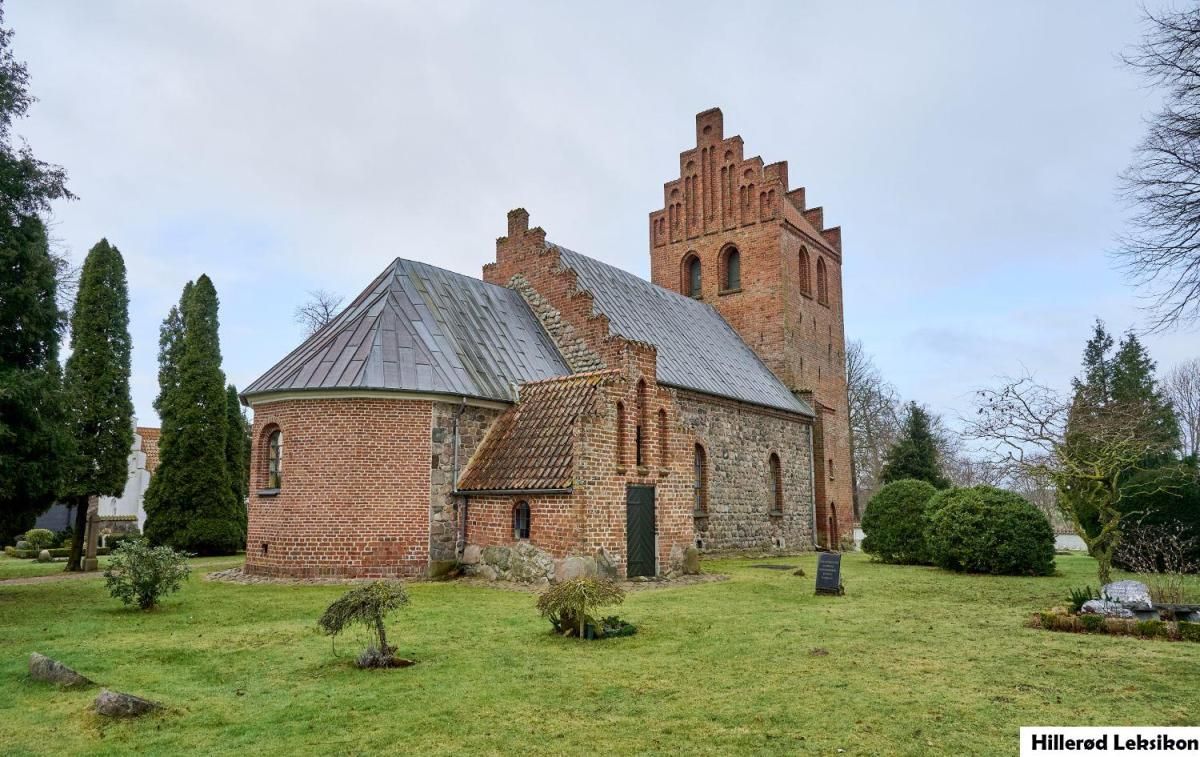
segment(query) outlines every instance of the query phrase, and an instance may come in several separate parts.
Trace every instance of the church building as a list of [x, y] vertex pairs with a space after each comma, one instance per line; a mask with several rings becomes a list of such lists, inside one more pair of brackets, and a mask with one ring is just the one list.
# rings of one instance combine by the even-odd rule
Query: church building
[[840, 228], [824, 228], [822, 209], [806, 207], [804, 188], [790, 189], [787, 165], [744, 156], [741, 136], [724, 137], [722, 111], [713, 108], [696, 116], [696, 145], [680, 154], [680, 176], [664, 184], [664, 207], [649, 214], [650, 281], [555, 243], [520, 208], [508, 213], [507, 228], [480, 280], [410, 260], [396, 259], [339, 315], [245, 389], [241, 398], [254, 412], [246, 572], [260, 575], [362, 577], [435, 575], [457, 564], [484, 577], [537, 582], [594, 573], [617, 577], [670, 576], [683, 572], [691, 554], [745, 549], [791, 551], [838, 547], [852, 528], [852, 496], [842, 301]]

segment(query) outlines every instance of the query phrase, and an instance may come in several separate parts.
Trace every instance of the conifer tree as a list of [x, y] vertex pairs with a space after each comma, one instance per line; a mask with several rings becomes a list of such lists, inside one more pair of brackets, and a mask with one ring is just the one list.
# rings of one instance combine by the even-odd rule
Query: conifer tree
[[[40, 218], [55, 199], [74, 197], [66, 188], [64, 170], [35, 158], [27, 144], [14, 144], [12, 125], [25, 115], [35, 99], [29, 91], [28, 68], [14, 57], [11, 47], [13, 31], [0, 27], [0, 541], [9, 545], [14, 534], [25, 531], [52, 502], [61, 480], [61, 465], [66, 436], [62, 423], [61, 376], [58, 355], [63, 316], [56, 303], [56, 266], [50, 253], [45, 228]], [[0, 26], [4, 19], [0, 5]]]
[[160, 348], [160, 378], [166, 375], [168, 383], [160, 385], [160, 403], [165, 413], [161, 441], [159, 469], [146, 497], [147, 536], [154, 541], [199, 554], [233, 553], [243, 544], [244, 509], [235, 499], [227, 463], [227, 400], [219, 346], [217, 294], [210, 279], [204, 274], [186, 291], [180, 309], [182, 336], [170, 329], [170, 318], [164, 330], [167, 336]]
[[64, 393], [68, 430], [71, 442], [63, 494], [75, 504], [75, 536], [66, 570], [79, 570], [84, 538], [88, 499], [92, 496], [120, 496], [125, 487], [133, 435], [132, 423], [133, 407], [130, 395], [131, 343], [128, 326], [128, 292], [124, 262], [118, 250], [103, 239], [90, 250], [83, 266], [71, 323], [72, 354], [67, 361], [64, 380]]
[[927, 411], [915, 402], [909, 402], [900, 437], [890, 451], [880, 477], [885, 484], [908, 479], [925, 481], [938, 488], [947, 488], [951, 485], [940, 469], [936, 441], [932, 432], [931, 420]]
[[226, 449], [226, 463], [228, 467], [231, 487], [238, 509], [241, 536], [244, 542], [246, 526], [246, 503], [249, 483], [248, 454], [249, 439], [246, 419], [242, 413], [240, 400], [235, 386], [231, 384], [226, 388], [226, 412], [227, 426]]
[[1173, 408], [1160, 388], [1154, 374], [1156, 364], [1135, 334], [1129, 332], [1122, 340], [1111, 364], [1112, 398], [1113, 402], [1138, 404], [1147, 408], [1146, 421], [1138, 431], [1139, 435], [1147, 440], [1148, 447], [1147, 464], [1160, 464], [1171, 461], [1171, 453], [1178, 452], [1180, 444], [1180, 427]]
[[50, 257], [44, 225], [35, 215], [16, 219], [0, 210], [0, 540], [10, 545], [14, 536], [32, 527], [35, 518], [53, 503], [61, 482], [61, 463], [67, 441], [63, 425], [60, 370], [58, 359], [62, 315], [56, 304], [55, 269]]

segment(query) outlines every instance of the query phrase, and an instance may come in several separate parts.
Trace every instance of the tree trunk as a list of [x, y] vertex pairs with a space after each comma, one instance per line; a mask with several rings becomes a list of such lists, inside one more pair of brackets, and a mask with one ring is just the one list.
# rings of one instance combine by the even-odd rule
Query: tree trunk
[[69, 572], [82, 570], [82, 558], [88, 511], [88, 496], [75, 497], [75, 515], [74, 532], [71, 549], [65, 570]]
[[380, 645], [380, 650], [381, 654], [388, 658], [392, 658], [392, 651], [387, 642], [385, 626], [383, 617], [380, 615], [375, 618], [376, 629]]

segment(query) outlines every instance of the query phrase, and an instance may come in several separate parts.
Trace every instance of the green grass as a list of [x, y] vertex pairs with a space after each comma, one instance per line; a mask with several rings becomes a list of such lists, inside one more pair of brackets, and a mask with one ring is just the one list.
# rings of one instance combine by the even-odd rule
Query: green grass
[[[25, 578], [63, 573], [65, 566], [65, 561], [42, 563], [32, 559], [16, 558], [0, 554], [0, 580], [15, 578]], [[102, 570], [108, 561], [106, 556], [98, 557]]]
[[[731, 581], [631, 594], [620, 614], [640, 626], [637, 636], [590, 643], [552, 637], [527, 594], [453, 584], [413, 584], [411, 606], [399, 614], [393, 635], [402, 655], [420, 660], [412, 669], [362, 672], [352, 667], [353, 640], [339, 641], [337, 658], [314, 622], [341, 587], [230, 585], [195, 580], [151, 614], [121, 608], [94, 578], [28, 586], [0, 586], [0, 740], [5, 754], [81, 753], [220, 754], [515, 753], [845, 753], [849, 754], [1016, 753], [1019, 725], [1198, 725], [1200, 696], [1191, 673], [1200, 665], [1200, 645], [1044, 632], [1022, 627], [1030, 612], [1065, 603], [1068, 587], [1095, 581], [1094, 562], [1083, 556], [1059, 556], [1060, 575], [1047, 578], [1002, 578], [953, 575], [929, 568], [884, 566], [853, 554], [844, 560], [845, 597], [813, 596], [814, 556], [782, 561], [804, 565], [809, 578], [748, 567], [759, 560], [706, 563], [706, 570], [730, 573]], [[171, 712], [135, 722], [105, 722], [88, 711], [96, 691], [61, 691], [26, 679], [25, 668], [32, 650], [56, 657], [107, 686], [163, 701]]]

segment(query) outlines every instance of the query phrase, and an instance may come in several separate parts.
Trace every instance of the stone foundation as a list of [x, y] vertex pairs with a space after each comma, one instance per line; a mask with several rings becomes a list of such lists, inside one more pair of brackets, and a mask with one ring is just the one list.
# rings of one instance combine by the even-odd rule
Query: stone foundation
[[[549, 553], [527, 542], [519, 542], [512, 545], [497, 545], [485, 546], [470, 544], [465, 548], [461, 563], [467, 575], [488, 580], [543, 585], [547, 585], [582, 577], [597, 577], [620, 581], [618, 566], [602, 549], [591, 555], [571, 555], [556, 559]], [[677, 546], [672, 549], [669, 566], [661, 571], [660, 577], [668, 579], [700, 573], [700, 554], [697, 548]]]

